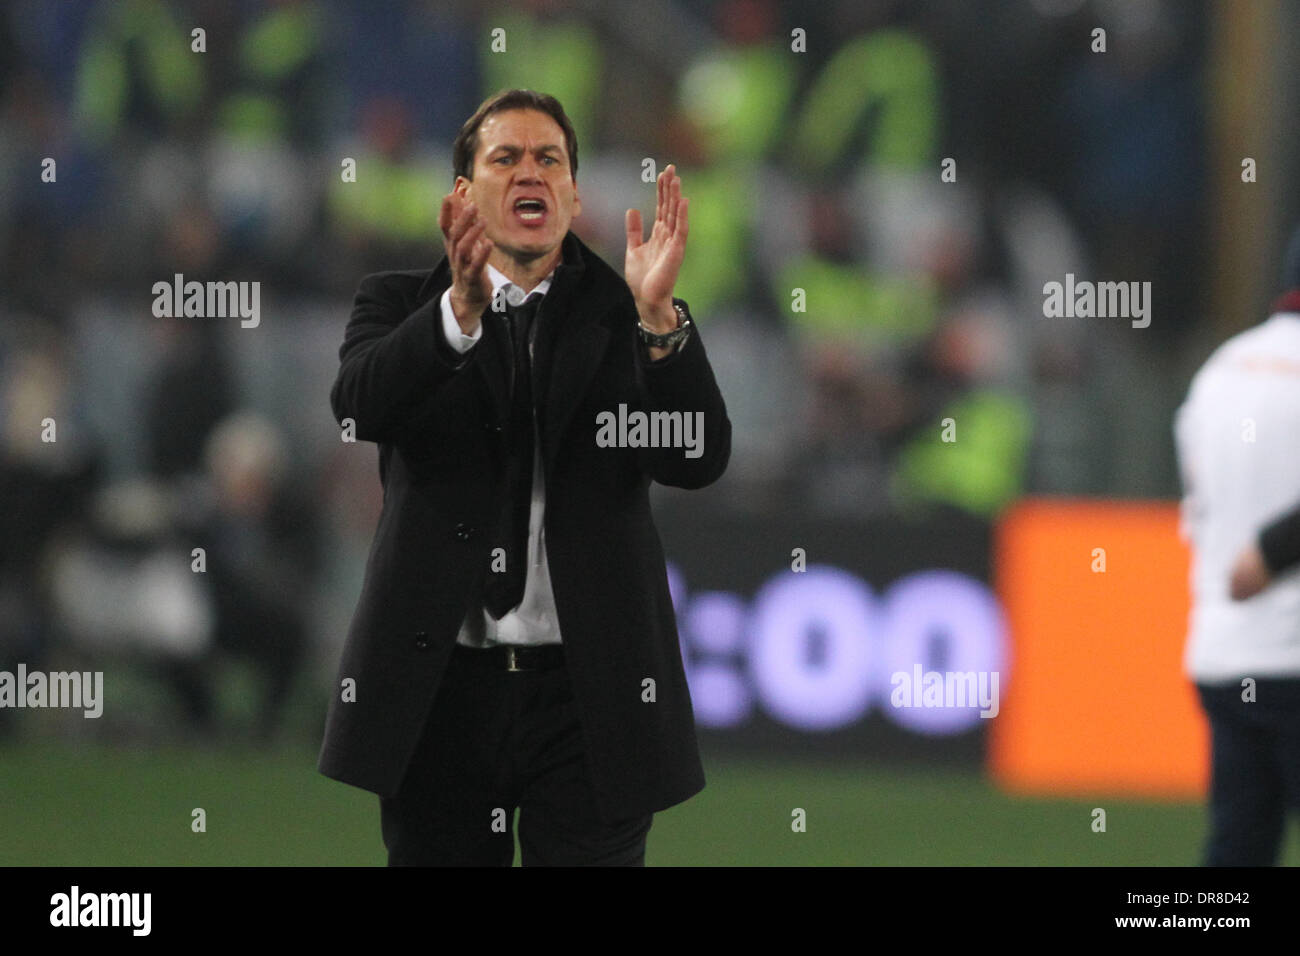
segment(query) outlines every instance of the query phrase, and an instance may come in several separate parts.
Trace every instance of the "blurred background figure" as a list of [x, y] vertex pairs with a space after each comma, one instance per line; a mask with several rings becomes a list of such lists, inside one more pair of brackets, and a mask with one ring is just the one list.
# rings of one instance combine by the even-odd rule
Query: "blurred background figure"
[[[1212, 739], [1211, 831], [1204, 861], [1211, 866], [1268, 866], [1276, 863], [1289, 812], [1300, 809], [1300, 577], [1290, 574], [1244, 601], [1234, 591], [1233, 572], [1242, 545], [1293, 503], [1300, 488], [1300, 457], [1295, 454], [1295, 437], [1300, 429], [1300, 229], [1283, 266], [1283, 293], [1266, 321], [1227, 340], [1197, 372], [1175, 422], [1184, 485], [1184, 529], [1194, 551], [1193, 606], [1185, 662], [1210, 722]], [[1295, 542], [1284, 545], [1272, 531], [1267, 546], [1279, 566], [1287, 560]]]
[[[36, 322], [30, 317], [12, 316], [12, 324], [6, 326], [0, 394], [0, 512], [0, 670], [14, 672], [19, 661], [39, 670], [57, 658], [58, 638], [47, 566], [56, 542], [77, 532], [86, 522], [88, 505], [103, 468], [91, 438], [79, 426], [72, 396], [67, 345], [57, 326]], [[17, 733], [18, 711], [0, 708], [0, 739]], [[42, 441], [53, 424], [55, 442]]]
[[[301, 672], [309, 644], [309, 601], [320, 564], [316, 511], [313, 495], [302, 493], [304, 479], [290, 471], [287, 450], [276, 428], [258, 414], [242, 411], [223, 420], [212, 432], [204, 448], [205, 488], [201, 504], [181, 520], [194, 523], [192, 539], [206, 551], [208, 577], [215, 617], [214, 650], [249, 659], [261, 684], [254, 715], [253, 731], [258, 740], [270, 741], [278, 731], [290, 693]], [[211, 721], [213, 676], [200, 661], [188, 674], [184, 686], [190, 711], [199, 721]]]

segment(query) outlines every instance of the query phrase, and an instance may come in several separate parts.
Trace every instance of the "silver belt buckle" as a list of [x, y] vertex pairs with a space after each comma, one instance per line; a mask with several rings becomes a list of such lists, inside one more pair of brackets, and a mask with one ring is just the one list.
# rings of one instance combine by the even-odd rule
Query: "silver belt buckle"
[[507, 645], [507, 661], [508, 663], [507, 670], [511, 672], [517, 672], [521, 670], [517, 665], [517, 648], [513, 645]]

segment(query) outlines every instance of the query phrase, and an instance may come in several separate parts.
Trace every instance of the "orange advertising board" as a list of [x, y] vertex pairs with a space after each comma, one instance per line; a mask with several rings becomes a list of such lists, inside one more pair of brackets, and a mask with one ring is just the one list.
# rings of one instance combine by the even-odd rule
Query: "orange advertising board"
[[1181, 664], [1189, 612], [1189, 550], [1179, 535], [1176, 503], [1029, 499], [1009, 509], [996, 528], [993, 574], [1007, 621], [1011, 679], [1003, 689], [1002, 709], [990, 728], [988, 765], [995, 782], [1018, 793], [1100, 794], [1194, 798], [1205, 795], [1209, 773], [1208, 726]]

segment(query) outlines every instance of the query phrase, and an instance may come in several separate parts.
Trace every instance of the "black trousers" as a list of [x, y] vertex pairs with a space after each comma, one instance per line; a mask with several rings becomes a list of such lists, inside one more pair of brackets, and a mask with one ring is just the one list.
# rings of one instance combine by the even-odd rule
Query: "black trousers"
[[547, 670], [510, 672], [487, 664], [477, 651], [456, 646], [406, 776], [394, 797], [380, 798], [382, 831], [390, 866], [511, 866], [514, 858], [513, 816], [517, 808], [522, 866], [599, 865], [642, 866], [652, 814], [611, 822], [602, 821], [598, 814], [584, 746], [567, 671], [563, 666]]
[[1211, 829], [1203, 860], [1206, 866], [1275, 866], [1284, 836], [1288, 810], [1300, 809], [1300, 678], [1256, 679], [1255, 701], [1243, 702], [1240, 681], [1224, 685], [1196, 685], [1210, 724], [1212, 768], [1210, 794]]

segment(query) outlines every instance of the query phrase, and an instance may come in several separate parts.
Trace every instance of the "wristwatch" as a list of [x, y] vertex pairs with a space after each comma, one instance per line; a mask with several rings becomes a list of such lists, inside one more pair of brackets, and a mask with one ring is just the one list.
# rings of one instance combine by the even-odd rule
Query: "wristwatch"
[[674, 298], [673, 305], [678, 317], [678, 327], [667, 333], [656, 333], [647, 328], [638, 320], [638, 326], [640, 337], [648, 346], [658, 348], [671, 348], [675, 347], [689, 336], [692, 328], [692, 322], [683, 304]]

